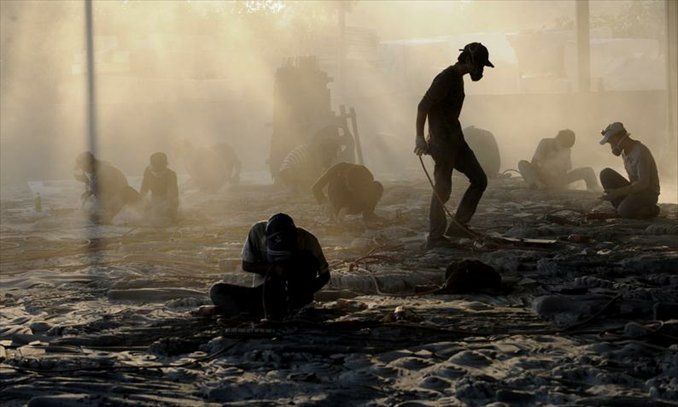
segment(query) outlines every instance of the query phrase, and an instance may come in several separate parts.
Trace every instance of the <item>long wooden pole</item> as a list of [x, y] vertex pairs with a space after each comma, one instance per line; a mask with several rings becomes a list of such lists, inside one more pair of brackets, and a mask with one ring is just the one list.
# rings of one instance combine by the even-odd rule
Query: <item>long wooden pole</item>
[[89, 151], [96, 156], [97, 144], [96, 95], [95, 67], [94, 54], [93, 25], [92, 0], [85, 0], [85, 26], [87, 70], [87, 142]]
[[575, 0], [576, 18], [577, 40], [578, 79], [580, 92], [590, 92], [591, 88], [590, 52], [589, 7], [589, 0]]
[[342, 2], [338, 3], [339, 8], [338, 13], [339, 35], [338, 58], [338, 68], [339, 83], [338, 85], [340, 103], [346, 103], [345, 96], [346, 98], [346, 37], [345, 39], [346, 29], [345, 17], [346, 11], [346, 4]]
[[357, 119], [355, 108], [351, 106], [349, 116], [351, 119], [352, 128], [355, 144], [357, 155], [358, 162], [360, 165], [364, 165], [362, 147], [361, 148], [360, 137], [358, 132]]
[[678, 153], [678, 3], [674, 0], [666, 0], [666, 26], [667, 40], [666, 45], [667, 97], [668, 119], [668, 146], [676, 153]]

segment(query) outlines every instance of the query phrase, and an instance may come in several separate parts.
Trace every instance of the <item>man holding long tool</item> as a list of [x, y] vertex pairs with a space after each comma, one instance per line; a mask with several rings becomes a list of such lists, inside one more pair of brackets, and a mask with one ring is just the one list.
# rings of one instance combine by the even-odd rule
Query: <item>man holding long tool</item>
[[[458, 58], [457, 63], [447, 68], [436, 76], [431, 85], [419, 104], [416, 122], [416, 141], [414, 153], [418, 155], [430, 154], [435, 162], [434, 174], [435, 184], [430, 206], [430, 229], [426, 248], [430, 248], [448, 245], [449, 241], [445, 236], [467, 236], [472, 233], [466, 228], [487, 185], [487, 178], [475, 155], [465, 141], [459, 118], [465, 95], [464, 90], [463, 75], [470, 74], [472, 81], [481, 80], [485, 66], [495, 67], [489, 60], [489, 51], [480, 43], [473, 42], [465, 46]], [[451, 224], [447, 227], [444, 204], [449, 200], [452, 184], [451, 176], [454, 168], [468, 177], [470, 184], [459, 204]], [[424, 128], [427, 116], [429, 120], [429, 136], [428, 143], [424, 136]]]

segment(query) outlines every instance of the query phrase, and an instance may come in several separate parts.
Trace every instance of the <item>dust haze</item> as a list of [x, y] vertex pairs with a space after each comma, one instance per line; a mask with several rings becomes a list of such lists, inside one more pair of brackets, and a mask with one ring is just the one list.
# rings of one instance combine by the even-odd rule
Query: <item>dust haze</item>
[[[181, 142], [203, 147], [222, 142], [230, 144], [241, 159], [244, 172], [266, 174], [271, 141], [275, 72], [290, 58], [317, 56], [320, 69], [329, 74], [333, 110], [342, 105], [355, 108], [366, 165], [382, 178], [422, 178], [413, 149], [416, 105], [436, 74], [456, 60], [458, 49], [475, 40], [487, 46], [496, 69], [488, 69], [482, 82], [466, 84], [466, 101], [461, 117], [463, 127], [473, 125], [493, 132], [500, 147], [502, 170], [517, 168], [517, 160], [530, 158], [538, 141], [568, 127], [578, 135], [573, 152], [573, 166], [622, 168], [622, 162], [598, 143], [600, 130], [610, 122], [622, 121], [633, 136], [649, 146], [659, 164], [663, 202], [677, 202], [676, 189], [677, 154], [675, 113], [671, 129], [667, 78], [675, 73], [676, 62], [669, 63], [664, 1], [590, 1], [591, 86], [583, 91], [578, 85], [575, 2], [489, 1], [428, 2], [158, 1], [114, 1], [94, 1], [94, 40], [97, 84], [98, 156], [115, 164], [129, 176], [141, 175], [152, 152], [166, 151], [171, 166], [181, 173]], [[4, 1], [0, 3], [1, 122], [0, 133], [1, 181], [8, 186], [29, 181], [70, 178], [75, 156], [88, 148], [86, 138], [84, 4], [77, 1]]]
[[[674, 405], [678, 399], [678, 133], [678, 0], [617, 0], [298, 1], [276, 0], [0, 0], [0, 406], [290, 405], [305, 406], [506, 405]], [[436, 182], [429, 182], [414, 151], [426, 152], [418, 106], [437, 74], [456, 62], [461, 48], [476, 41], [488, 47], [470, 46], [452, 74], [441, 81], [452, 94], [442, 103], [431, 103], [434, 122], [461, 104], [459, 77], [466, 78], [460, 121], [468, 140], [483, 171], [465, 145], [437, 140], [435, 173], [431, 156], [421, 156]], [[572, 173], [530, 177], [531, 160], [539, 140], [573, 130]], [[602, 129], [617, 121], [650, 150], [658, 168], [661, 194], [657, 205], [655, 169], [645, 149], [632, 147], [639, 182], [623, 187], [624, 161], [600, 142]], [[540, 152], [557, 150], [548, 166], [567, 167], [569, 152], [546, 142]], [[620, 148], [621, 131], [617, 123], [606, 133]], [[450, 163], [466, 171], [450, 183]], [[489, 61], [482, 81], [467, 80]], [[592, 182], [604, 168], [604, 192]], [[559, 146], [569, 145], [572, 132], [563, 133]], [[558, 187], [575, 176], [581, 178], [568, 189]]]

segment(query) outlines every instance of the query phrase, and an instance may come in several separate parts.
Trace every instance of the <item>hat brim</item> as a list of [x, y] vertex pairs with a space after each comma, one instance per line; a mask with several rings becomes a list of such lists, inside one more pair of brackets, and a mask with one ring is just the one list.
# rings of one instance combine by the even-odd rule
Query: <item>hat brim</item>
[[629, 135], [631, 134], [624, 130], [621, 130], [617, 131], [609, 131], [603, 134], [603, 138], [600, 142], [601, 146], [602, 145], [606, 144], [613, 135], [620, 134], [625, 135]]
[[484, 65], [487, 66], [494, 68], [495, 67], [489, 60], [487, 61], [486, 61]]
[[599, 142], [601, 146], [602, 145], [606, 144], [609, 140], [609, 139], [612, 135], [612, 133], [608, 133], [604, 135], [602, 140]]

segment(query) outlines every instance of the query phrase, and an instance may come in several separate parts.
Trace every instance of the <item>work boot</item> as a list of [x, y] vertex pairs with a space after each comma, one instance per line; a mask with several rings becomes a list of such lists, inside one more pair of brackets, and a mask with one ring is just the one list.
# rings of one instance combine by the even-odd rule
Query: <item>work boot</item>
[[473, 236], [469, 232], [465, 227], [460, 226], [460, 224], [456, 222], [451, 222], [446, 229], [445, 236], [451, 237], [462, 238], [470, 238]]
[[454, 245], [449, 239], [444, 236], [441, 236], [437, 237], [431, 237], [427, 238], [426, 245], [426, 249], [429, 250], [436, 248], [449, 248], [454, 246]]

